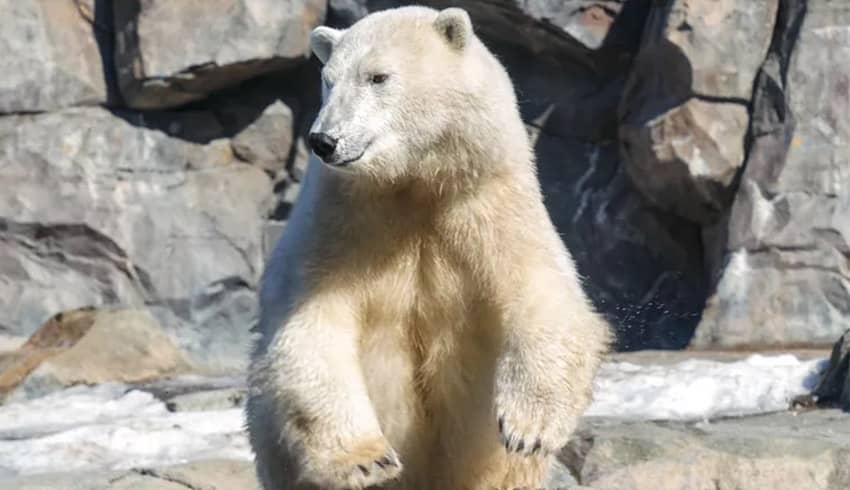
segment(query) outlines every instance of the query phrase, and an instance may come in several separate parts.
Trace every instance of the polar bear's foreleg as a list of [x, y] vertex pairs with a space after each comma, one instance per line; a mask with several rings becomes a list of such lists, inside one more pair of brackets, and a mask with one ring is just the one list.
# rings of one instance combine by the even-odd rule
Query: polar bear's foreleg
[[355, 317], [343, 301], [325, 298], [298, 307], [271, 341], [266, 353], [257, 365], [254, 374], [256, 380], [253, 384], [266, 398], [266, 404], [271, 406], [280, 431], [279, 440], [296, 462], [298, 480], [330, 489], [357, 489], [379, 484], [400, 475], [401, 466], [396, 453], [383, 435], [367, 392], [357, 354], [358, 330]]

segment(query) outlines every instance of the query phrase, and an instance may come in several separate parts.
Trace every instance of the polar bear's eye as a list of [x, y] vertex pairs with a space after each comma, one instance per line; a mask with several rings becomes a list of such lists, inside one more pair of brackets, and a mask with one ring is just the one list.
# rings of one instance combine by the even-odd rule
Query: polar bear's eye
[[389, 76], [390, 75], [377, 73], [378, 74], [374, 74], [370, 75], [369, 79], [370, 83], [375, 84], [381, 84], [385, 82], [388, 78]]

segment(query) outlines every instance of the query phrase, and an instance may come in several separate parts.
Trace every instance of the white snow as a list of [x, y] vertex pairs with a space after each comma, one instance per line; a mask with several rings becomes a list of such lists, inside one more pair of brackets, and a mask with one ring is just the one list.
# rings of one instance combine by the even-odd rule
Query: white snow
[[62, 471], [105, 469], [120, 469], [182, 463], [187, 461], [212, 458], [247, 459], [252, 458], [243, 429], [243, 417], [241, 409], [234, 409], [200, 412], [169, 412], [163, 403], [147, 392], [129, 391], [119, 385], [104, 385], [96, 387], [74, 387], [37, 400], [0, 407], [0, 474], [27, 474]]
[[793, 355], [766, 356], [753, 355], [744, 360], [726, 363], [707, 360], [688, 360], [674, 365], [638, 365], [625, 362], [610, 362], [603, 364], [596, 382], [593, 402], [585, 415], [594, 416], [660, 420], [692, 420], [780, 411], [786, 409], [793, 397], [811, 392], [827, 362], [823, 360], [800, 361]]
[[[242, 410], [236, 409], [170, 413], [162, 402], [149, 393], [117, 385], [102, 385], [95, 387], [78, 386], [35, 400], [0, 406], [0, 475], [30, 474], [47, 472], [161, 466], [208, 458], [252, 459], [245, 432]], [[811, 391], [826, 361], [801, 361], [792, 355], [770, 356], [754, 355], [742, 361], [727, 363], [703, 360], [691, 360], [671, 365], [639, 365], [623, 362], [605, 362], [596, 383], [595, 400], [586, 415], [638, 419], [706, 419], [721, 416], [750, 414], [783, 410], [794, 396]]]

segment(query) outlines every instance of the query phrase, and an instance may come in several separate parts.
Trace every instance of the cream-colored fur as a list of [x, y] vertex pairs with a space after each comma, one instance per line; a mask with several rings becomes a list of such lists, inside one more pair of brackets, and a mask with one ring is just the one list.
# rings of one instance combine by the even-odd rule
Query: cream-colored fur
[[[608, 327], [586, 299], [572, 261], [543, 207], [531, 149], [507, 73], [475, 35], [464, 11], [408, 7], [372, 14], [345, 32], [319, 27], [313, 34], [314, 51], [325, 63], [325, 102], [313, 128], [339, 138], [339, 155], [355, 161], [340, 169], [313, 160], [290, 222], [265, 272], [260, 317], [263, 336], [254, 353], [247, 415], [259, 476], [266, 490], [303, 488], [358, 489], [373, 485], [392, 490], [481, 490], [543, 487], [553, 454], [565, 444], [590, 399], [592, 380], [608, 340]], [[388, 75], [384, 81], [373, 82], [375, 72]]]

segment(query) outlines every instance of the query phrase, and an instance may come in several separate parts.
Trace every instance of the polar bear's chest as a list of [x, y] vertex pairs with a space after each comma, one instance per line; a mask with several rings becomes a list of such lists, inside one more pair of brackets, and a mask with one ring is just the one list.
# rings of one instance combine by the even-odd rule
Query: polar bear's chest
[[396, 325], [409, 330], [432, 330], [437, 323], [443, 328], [459, 328], [470, 323], [475, 315], [475, 308], [480, 305], [481, 288], [476, 286], [476, 282], [468, 267], [447, 248], [437, 243], [426, 243], [407, 253], [400, 255], [382, 268], [379, 273], [365, 276], [363, 285], [366, 296], [364, 320], [372, 325], [363, 325], [368, 328], [384, 324]]

